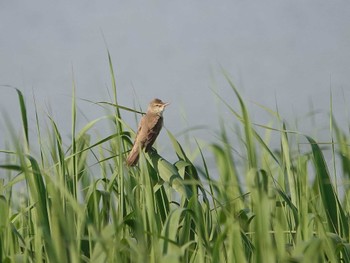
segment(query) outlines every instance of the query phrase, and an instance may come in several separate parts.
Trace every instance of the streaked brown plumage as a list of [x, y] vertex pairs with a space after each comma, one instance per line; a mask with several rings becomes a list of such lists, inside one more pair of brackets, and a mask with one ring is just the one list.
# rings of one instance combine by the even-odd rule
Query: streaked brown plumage
[[139, 157], [140, 149], [145, 149], [145, 152], [148, 152], [151, 148], [157, 137], [163, 125], [163, 118], [162, 114], [165, 108], [170, 103], [165, 103], [160, 100], [156, 98], [151, 101], [148, 107], [147, 113], [141, 118], [133, 147], [128, 156], [125, 163], [129, 166], [133, 166], [137, 164]]

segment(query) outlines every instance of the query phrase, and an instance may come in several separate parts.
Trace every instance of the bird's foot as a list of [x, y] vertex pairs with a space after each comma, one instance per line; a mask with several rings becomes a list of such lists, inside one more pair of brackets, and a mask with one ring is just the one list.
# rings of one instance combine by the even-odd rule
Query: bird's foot
[[151, 156], [152, 155], [157, 154], [157, 150], [155, 148], [151, 147], [148, 152]]

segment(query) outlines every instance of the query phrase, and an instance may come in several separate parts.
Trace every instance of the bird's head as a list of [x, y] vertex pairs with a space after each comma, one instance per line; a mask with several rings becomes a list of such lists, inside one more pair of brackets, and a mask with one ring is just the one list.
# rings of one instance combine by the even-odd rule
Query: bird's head
[[154, 98], [150, 103], [148, 107], [148, 112], [154, 113], [160, 115], [162, 115], [163, 112], [166, 106], [167, 106], [171, 103], [166, 103], [157, 98]]

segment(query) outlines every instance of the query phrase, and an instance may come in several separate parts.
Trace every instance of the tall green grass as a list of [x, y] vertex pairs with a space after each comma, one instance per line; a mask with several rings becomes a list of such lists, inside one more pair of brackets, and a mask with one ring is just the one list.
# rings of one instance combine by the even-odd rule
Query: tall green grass
[[[344, 194], [340, 194], [331, 171], [337, 173], [338, 181], [348, 181], [350, 174], [350, 161], [349, 138], [336, 124], [335, 120], [331, 120], [332, 141], [329, 145], [333, 160], [340, 160], [340, 168], [328, 167], [323, 150], [314, 138], [289, 130], [287, 126], [275, 112], [275, 128], [253, 124], [248, 110], [238, 91], [229, 78], [225, 75], [233, 92], [232, 101], [221, 100], [232, 114], [230, 118], [221, 123], [218, 140], [203, 147], [196, 142], [198, 155], [194, 161], [171, 132], [167, 133], [178, 161], [172, 164], [156, 152], [143, 155], [138, 166], [133, 168], [126, 167], [124, 160], [132, 142], [133, 132], [122, 118], [122, 110], [131, 110], [118, 104], [117, 88], [111, 61], [109, 57], [112, 80], [113, 100], [103, 104], [115, 106], [113, 113], [87, 123], [81, 130], [77, 130], [75, 86], [73, 84], [72, 108], [71, 141], [64, 139], [53, 117], [46, 116], [50, 123], [50, 132], [42, 131], [38, 112], [34, 115], [38, 137], [36, 142], [30, 132], [25, 100], [20, 90], [16, 89], [21, 115], [23, 136], [15, 136], [7, 140], [8, 148], [1, 150], [0, 178], [0, 262], [223, 262], [350, 262], [349, 229], [349, 186], [343, 183]], [[113, 124], [110, 133], [105, 138], [92, 139], [91, 133], [98, 123], [106, 119]], [[279, 140], [280, 147], [274, 150], [270, 145], [271, 136]], [[211, 153], [215, 159], [215, 167], [210, 167], [206, 158]], [[224, 123], [238, 123], [237, 131]], [[238, 110], [233, 106], [235, 97], [238, 102]], [[300, 141], [307, 142], [301, 150]], [[7, 122], [11, 132], [11, 123]]]

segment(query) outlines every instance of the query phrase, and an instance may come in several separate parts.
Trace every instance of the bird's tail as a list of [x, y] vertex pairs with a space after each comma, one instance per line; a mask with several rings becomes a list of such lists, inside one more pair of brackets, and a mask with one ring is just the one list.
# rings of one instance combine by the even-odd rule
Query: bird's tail
[[126, 160], [126, 164], [129, 166], [135, 166], [137, 163], [139, 159], [139, 148], [138, 144], [135, 143]]

